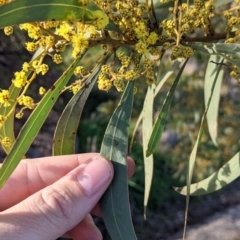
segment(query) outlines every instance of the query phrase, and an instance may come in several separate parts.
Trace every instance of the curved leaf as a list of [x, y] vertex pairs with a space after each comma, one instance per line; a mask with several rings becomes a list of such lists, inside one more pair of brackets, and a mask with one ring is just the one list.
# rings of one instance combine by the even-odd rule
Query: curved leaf
[[35, 137], [39, 131], [42, 125], [49, 113], [63, 88], [67, 83], [72, 75], [75, 68], [79, 63], [80, 58], [75, 60], [63, 74], [56, 82], [53, 87], [47, 92], [38, 105], [34, 110], [29, 118], [25, 124], [22, 128], [17, 138], [15, 143], [12, 148], [5, 160], [0, 170], [0, 188], [2, 187], [16, 167], [30, 146]]
[[201, 139], [202, 131], [203, 124], [207, 113], [209, 109], [210, 104], [212, 99], [214, 88], [215, 90], [216, 83], [218, 79], [219, 74], [221, 69], [221, 66], [218, 66], [217, 72], [215, 73], [215, 77], [211, 87], [211, 91], [208, 100], [207, 105], [202, 117], [200, 126], [198, 134], [197, 139], [194, 146], [189, 159], [188, 173], [187, 180], [187, 185], [189, 188], [189, 194], [190, 192], [190, 188], [195, 162], [197, 151], [197, 149]]
[[192, 179], [193, 172], [196, 159], [197, 152], [198, 146], [201, 140], [203, 124], [210, 105], [215, 87], [219, 74], [221, 69], [221, 65], [219, 65], [217, 70], [214, 80], [211, 87], [211, 92], [208, 99], [207, 105], [202, 117], [200, 126], [196, 142], [195, 143], [192, 151], [190, 155], [188, 167], [187, 176], [187, 191], [186, 204], [185, 217], [184, 228], [183, 239], [185, 239], [186, 230], [187, 220], [188, 209], [189, 205], [190, 195], [190, 187]]
[[70, 0], [66, 1], [62, 0], [17, 0], [4, 5], [0, 7], [0, 27], [10, 26], [11, 25], [15, 25], [28, 22], [37, 22], [51, 20], [65, 20], [70, 12], [74, 12], [77, 18], [81, 18], [81, 20], [83, 16], [85, 20], [90, 20], [92, 12], [86, 6], [85, 11], [83, 6], [78, 3], [78, 0]]
[[[92, 11], [100, 8], [92, 4], [88, 4], [85, 6], [81, 5], [78, 0], [67, 0], [69, 1], [61, 0], [17, 0], [4, 5], [0, 7], [0, 29], [6, 26], [17, 25], [23, 23], [30, 22], [51, 21], [55, 21], [66, 20], [69, 14], [74, 13], [77, 19], [82, 19], [86, 21], [92, 21]], [[120, 31], [111, 21], [106, 28], [113, 31]]]
[[[208, 194], [221, 189], [225, 186], [232, 182], [240, 176], [240, 153], [239, 151], [236, 155], [217, 171], [207, 178], [199, 182], [190, 185], [190, 195], [192, 196], [196, 196]], [[187, 186], [183, 187], [174, 187], [174, 189], [178, 192], [183, 195], [187, 195]]]
[[[165, 74], [162, 78], [157, 85], [156, 90], [155, 88], [155, 92], [154, 99], [160, 91], [162, 87], [169, 78], [173, 73], [179, 66], [181, 62], [182, 61], [176, 60], [173, 64], [172, 66]], [[134, 138], [135, 135], [139, 125], [141, 123], [143, 116], [143, 111], [140, 112], [142, 113], [140, 113], [137, 121], [135, 125], [131, 140], [129, 149], [131, 150]]]
[[[218, 75], [218, 79], [216, 82], [212, 98], [207, 115], [207, 120], [209, 132], [211, 138], [215, 146], [217, 146], [218, 145], [217, 140], [217, 136], [218, 124], [217, 120], [218, 118], [218, 114], [219, 104], [221, 92], [221, 88], [223, 77], [224, 71], [222, 67]], [[217, 56], [210, 56], [205, 75], [204, 86], [204, 92], [205, 108], [207, 107], [207, 103], [211, 92], [212, 85], [215, 79], [215, 74], [217, 70], [218, 72], [218, 65], [217, 65], [212, 62], [216, 62], [218, 63], [223, 60], [221, 57]]]
[[132, 225], [130, 208], [129, 204], [126, 159], [128, 144], [128, 131], [131, 114], [133, 99], [134, 81], [130, 81], [125, 90], [118, 106], [114, 112], [106, 130], [101, 148], [101, 154], [112, 161], [114, 168], [114, 177], [112, 182], [102, 198], [100, 202], [104, 220], [107, 228], [113, 240], [136, 240], [134, 229]]
[[155, 91], [155, 97], [157, 96], [165, 83], [176, 70], [179, 67], [182, 62], [183, 61], [177, 60], [175, 60], [175, 61], [171, 67], [166, 73], [157, 85]]
[[[239, 44], [231, 43], [204, 43], [198, 42], [196, 43], [188, 43], [185, 45], [191, 46], [194, 50], [206, 53], [212, 55], [217, 55], [222, 57], [230, 62], [235, 65], [239, 67], [240, 67], [240, 46]], [[230, 58], [232, 57], [238, 58], [236, 59]]]
[[153, 124], [153, 107], [154, 101], [155, 85], [153, 84], [153, 85], [148, 87], [148, 90], [145, 99], [143, 109], [143, 114], [142, 133], [143, 149], [144, 155], [143, 153], [144, 163], [145, 186], [144, 189], [144, 214], [146, 220], [146, 213], [148, 201], [150, 193], [153, 175], [153, 155], [146, 157], [145, 153], [147, 149], [148, 139], [150, 138], [152, 126]]
[[179, 81], [183, 71], [187, 63], [188, 59], [186, 59], [177, 76], [168, 92], [163, 104], [162, 108], [156, 121], [153, 128], [150, 139], [149, 138], [148, 147], [146, 152], [146, 156], [150, 156], [154, 151], [157, 147], [160, 141], [163, 131], [165, 127], [167, 117], [169, 108], [170, 108], [171, 103], [176, 87]]
[[76, 134], [83, 108], [88, 97], [96, 81], [102, 64], [109, 58], [110, 54], [108, 54], [93, 70], [91, 74], [87, 80], [85, 86], [79, 92], [74, 95], [65, 108], [59, 120], [54, 134], [53, 147], [53, 155], [61, 155], [72, 154], [74, 153], [75, 145]]

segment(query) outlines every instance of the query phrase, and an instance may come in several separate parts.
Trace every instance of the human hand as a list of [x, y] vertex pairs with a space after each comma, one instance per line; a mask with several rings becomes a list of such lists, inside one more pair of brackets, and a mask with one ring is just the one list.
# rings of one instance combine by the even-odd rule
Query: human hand
[[[28, 240], [52, 240], [64, 235], [77, 240], [93, 239], [94, 240], [102, 239], [101, 233], [95, 225], [89, 213], [91, 212], [96, 215], [101, 215], [100, 208], [98, 202], [112, 180], [113, 174], [113, 168], [111, 163], [97, 153], [88, 153], [83, 154], [49, 157], [36, 159], [22, 160], [8, 181], [0, 191], [0, 239], [9, 240], [17, 240], [21, 239]], [[133, 160], [128, 157], [128, 174], [130, 178], [133, 174], [135, 166]]]

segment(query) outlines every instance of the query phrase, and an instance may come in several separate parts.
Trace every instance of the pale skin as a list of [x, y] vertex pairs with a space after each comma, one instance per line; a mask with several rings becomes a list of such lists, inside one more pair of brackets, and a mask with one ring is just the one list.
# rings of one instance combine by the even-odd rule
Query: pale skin
[[[21, 239], [28, 240], [53, 240], [61, 236], [66, 236], [76, 240], [98, 240], [102, 239], [101, 233], [95, 225], [90, 214], [101, 216], [101, 211], [98, 202], [101, 197], [111, 182], [114, 172], [111, 162], [101, 156], [97, 153], [88, 153], [84, 154], [70, 155], [22, 160], [3, 188], [0, 191], [0, 239], [9, 240], [17, 240]], [[132, 159], [128, 157], [128, 178], [134, 174], [135, 165]]]

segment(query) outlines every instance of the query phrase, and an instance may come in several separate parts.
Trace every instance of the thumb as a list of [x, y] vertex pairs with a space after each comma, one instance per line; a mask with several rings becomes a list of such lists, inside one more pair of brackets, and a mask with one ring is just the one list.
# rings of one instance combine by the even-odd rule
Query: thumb
[[62, 178], [53, 184], [43, 189], [11, 208], [1, 213], [0, 236], [7, 236], [2, 232], [3, 228], [6, 235], [7, 233], [8, 239], [32, 239], [36, 240], [45, 239], [55, 239], [71, 229], [84, 219], [87, 214], [89, 213], [99, 200], [110, 183], [113, 176], [113, 168], [110, 162], [101, 156], [99, 156], [94, 158], [90, 159], [79, 166]]

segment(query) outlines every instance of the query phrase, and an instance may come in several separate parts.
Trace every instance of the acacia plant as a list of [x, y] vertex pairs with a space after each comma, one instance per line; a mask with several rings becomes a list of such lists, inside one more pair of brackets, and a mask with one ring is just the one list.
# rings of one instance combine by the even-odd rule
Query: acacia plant
[[[239, 0], [185, 0], [162, 0], [158, 1], [138, 0], [34, 0], [0, 0], [0, 26], [6, 35], [14, 34], [14, 29], [17, 28], [28, 33], [28, 40], [25, 44], [26, 49], [34, 55], [31, 60], [22, 63], [22, 68], [12, 76], [10, 89], [0, 89], [0, 139], [2, 147], [7, 155], [0, 170], [0, 186], [2, 187], [25, 154], [58, 98], [65, 91], [72, 91], [72, 97], [59, 119], [55, 132], [52, 149], [52, 155], [69, 154], [74, 153], [76, 131], [84, 104], [95, 83], [101, 91], [110, 91], [114, 88], [123, 95], [109, 123], [102, 143], [101, 154], [112, 160], [115, 170], [114, 180], [101, 201], [104, 219], [112, 239], [136, 239], [132, 225], [129, 205], [126, 166], [126, 158], [128, 147], [128, 128], [130, 120], [134, 95], [138, 94], [138, 88], [133, 85], [142, 78], [147, 87], [144, 105], [135, 129], [142, 126], [145, 173], [145, 183], [144, 206], [146, 210], [153, 174], [153, 153], [156, 149], [163, 133], [172, 99], [176, 88], [189, 59], [200, 53], [208, 55], [209, 59], [205, 74], [205, 106], [196, 141], [189, 158], [186, 187], [174, 189], [187, 197], [186, 219], [190, 195], [202, 195], [218, 190], [238, 177], [240, 173], [239, 164], [239, 153], [215, 173], [195, 184], [191, 184], [194, 166], [203, 125], [206, 117], [211, 138], [214, 144], [218, 146], [217, 128], [218, 109], [221, 85], [224, 70], [238, 81], [240, 76], [240, 9]], [[29, 92], [29, 87], [37, 81], [39, 75], [44, 75], [50, 70], [44, 59], [50, 56], [54, 64], [61, 64], [70, 53], [72, 62], [68, 67], [49, 89], [39, 88], [41, 99], [38, 103]], [[177, 73], [163, 104], [159, 110], [158, 117], [154, 120], [153, 104], [156, 96], [170, 76], [177, 71]], [[99, 45], [94, 66], [90, 70], [83, 67], [82, 60], [89, 51]], [[14, 135], [13, 125], [15, 120], [22, 118], [26, 109], [33, 111], [22, 128], [18, 136]], [[164, 63], [169, 62], [169, 68], [164, 76], [160, 78], [159, 71]], [[70, 83], [70, 78], [74, 75], [75, 80]], [[228, 175], [224, 172], [228, 168]]]

